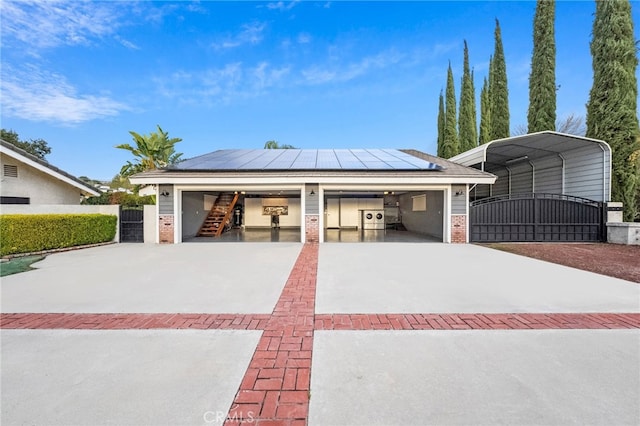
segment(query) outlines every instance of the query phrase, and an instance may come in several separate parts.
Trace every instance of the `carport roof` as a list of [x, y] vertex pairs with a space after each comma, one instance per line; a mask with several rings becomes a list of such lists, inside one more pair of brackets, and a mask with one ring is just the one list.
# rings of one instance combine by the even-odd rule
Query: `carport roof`
[[557, 155], [575, 149], [595, 144], [600, 145], [605, 152], [610, 152], [610, 147], [605, 141], [551, 131], [544, 131], [529, 134], [494, 140], [452, 157], [451, 161], [470, 167], [484, 163], [484, 170], [489, 171], [523, 161], [532, 161], [552, 155]]

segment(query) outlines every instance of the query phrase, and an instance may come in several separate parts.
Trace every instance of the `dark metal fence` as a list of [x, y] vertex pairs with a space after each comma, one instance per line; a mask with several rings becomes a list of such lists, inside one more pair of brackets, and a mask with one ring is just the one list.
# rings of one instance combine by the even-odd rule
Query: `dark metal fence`
[[595, 242], [606, 241], [606, 211], [604, 203], [577, 197], [557, 194], [535, 193], [505, 195], [487, 198], [475, 201], [470, 204], [470, 241], [475, 242]]
[[144, 212], [142, 206], [136, 207], [132, 207], [120, 206], [120, 242], [144, 242]]

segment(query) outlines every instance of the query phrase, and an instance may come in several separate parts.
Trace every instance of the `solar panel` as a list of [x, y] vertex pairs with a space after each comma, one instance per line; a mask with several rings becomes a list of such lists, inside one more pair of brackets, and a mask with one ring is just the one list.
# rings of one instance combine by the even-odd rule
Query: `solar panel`
[[441, 166], [421, 159], [395, 149], [325, 149], [321, 150], [309, 149], [285, 149], [279, 150], [257, 149], [252, 150], [234, 149], [226, 149], [185, 160], [170, 168], [180, 170], [225, 171], [260, 170], [367, 170], [442, 170]]

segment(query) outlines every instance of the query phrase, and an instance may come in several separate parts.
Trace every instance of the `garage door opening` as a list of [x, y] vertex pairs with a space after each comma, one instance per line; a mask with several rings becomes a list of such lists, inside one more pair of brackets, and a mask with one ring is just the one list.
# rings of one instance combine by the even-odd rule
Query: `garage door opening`
[[301, 206], [300, 191], [232, 191], [182, 191], [182, 242], [301, 242]]
[[324, 242], [443, 242], [444, 228], [444, 191], [325, 191], [324, 208]]

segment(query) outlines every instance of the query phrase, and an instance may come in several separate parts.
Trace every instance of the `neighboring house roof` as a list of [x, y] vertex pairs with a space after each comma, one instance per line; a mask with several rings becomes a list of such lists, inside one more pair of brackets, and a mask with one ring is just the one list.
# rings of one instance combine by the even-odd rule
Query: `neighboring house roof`
[[1, 139], [0, 140], [0, 152], [6, 155], [30, 166], [59, 180], [77, 188], [86, 194], [96, 196], [100, 195], [100, 192], [88, 184], [68, 173], [31, 154], [20, 148]]
[[484, 170], [491, 171], [521, 161], [534, 160], [565, 152], [587, 146], [599, 145], [604, 152], [610, 155], [611, 150], [608, 144], [604, 141], [552, 131], [544, 131], [535, 133], [494, 140], [452, 157], [450, 160], [465, 166], [472, 166], [484, 163]]
[[274, 176], [292, 178], [297, 176], [316, 177], [346, 176], [353, 177], [396, 177], [405, 176], [426, 177], [442, 181], [454, 179], [472, 182], [494, 183], [496, 177], [491, 174], [467, 167], [415, 150], [381, 149], [280, 149], [276, 150], [264, 149], [249, 150], [237, 149], [218, 150], [218, 151], [192, 158], [166, 168], [144, 172], [131, 177], [131, 182], [141, 184], [166, 183], [176, 183], [182, 178], [188, 178], [192, 184], [197, 178], [209, 178], [213, 176], [222, 178], [243, 176], [247, 177]]

